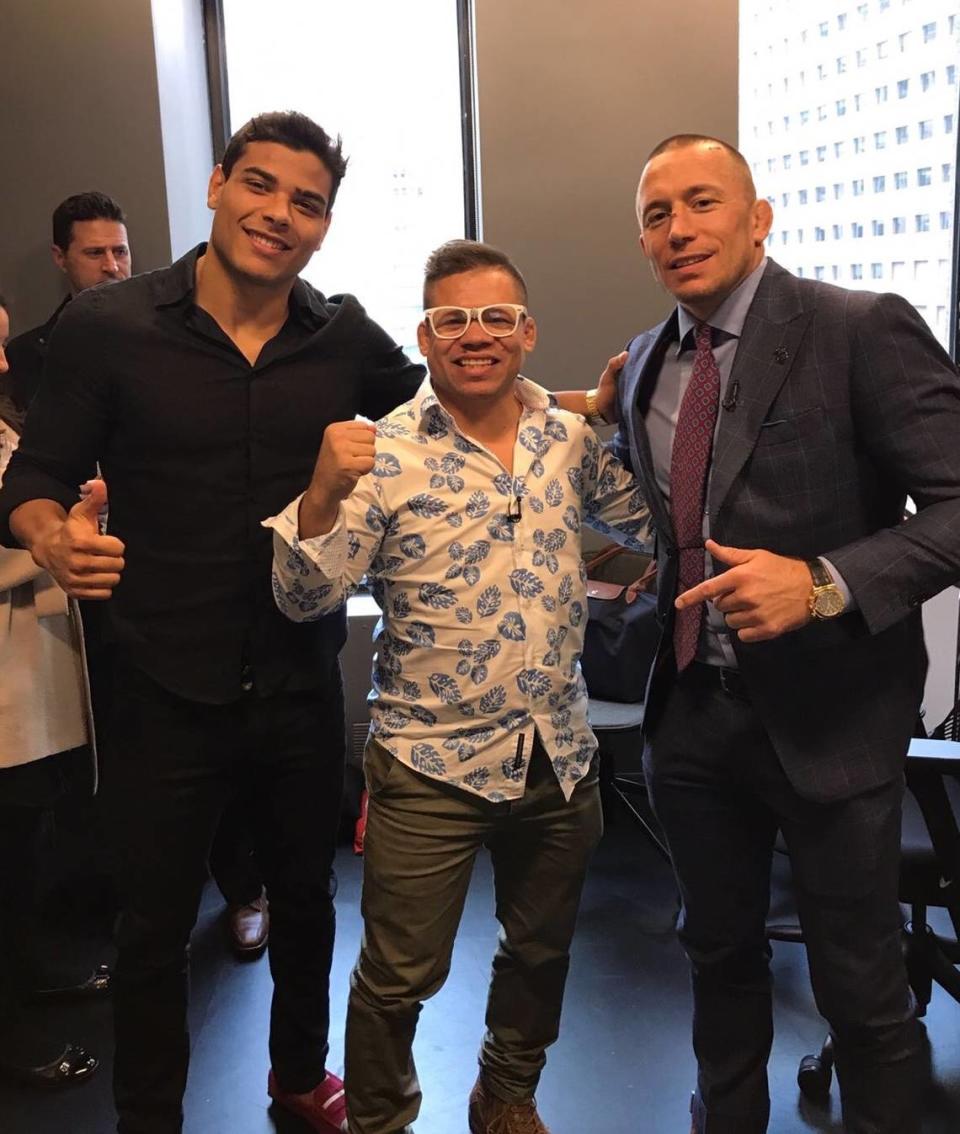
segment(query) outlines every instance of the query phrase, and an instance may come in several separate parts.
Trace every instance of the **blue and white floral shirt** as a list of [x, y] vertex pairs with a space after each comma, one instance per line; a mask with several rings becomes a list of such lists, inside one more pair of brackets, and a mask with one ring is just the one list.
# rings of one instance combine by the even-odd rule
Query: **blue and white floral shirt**
[[589, 765], [597, 744], [587, 720], [587, 694], [579, 666], [587, 610], [580, 533], [582, 522], [640, 551], [649, 545], [650, 515], [637, 482], [578, 415], [550, 407], [546, 390], [519, 377], [514, 388], [522, 407], [511, 475], [491, 452], [462, 433], [434, 393], [428, 377], [414, 398], [377, 422], [376, 465], [343, 503], [332, 532], [309, 540], [298, 540], [299, 498], [264, 524], [274, 530], [274, 593], [279, 610], [295, 621], [307, 621], [339, 607], [367, 574], [383, 613], [374, 635], [376, 645], [370, 699], [373, 736], [404, 763], [419, 772], [498, 802], [522, 796], [536, 728], [567, 799]]

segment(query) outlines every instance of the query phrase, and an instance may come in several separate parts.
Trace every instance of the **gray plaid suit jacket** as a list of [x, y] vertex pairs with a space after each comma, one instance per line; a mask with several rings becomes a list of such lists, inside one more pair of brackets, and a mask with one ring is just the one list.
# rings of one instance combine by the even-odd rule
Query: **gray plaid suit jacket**
[[[713, 536], [719, 543], [807, 559], [825, 554], [848, 582], [858, 608], [829, 622], [815, 622], [769, 643], [733, 643], [743, 678], [792, 785], [804, 797], [823, 801], [846, 798], [884, 784], [900, 774], [922, 695], [926, 666], [919, 606], [925, 600], [960, 578], [960, 382], [956, 369], [914, 309], [900, 297], [853, 291], [795, 277], [769, 260], [744, 326], [727, 389], [738, 383], [736, 406], [722, 409], [713, 458], [708, 504]], [[645, 484], [657, 530], [663, 638], [647, 700], [648, 731], [652, 730], [674, 674], [670, 642], [677, 559], [668, 506], [656, 485], [644, 417], [665, 351], [676, 338], [676, 315], [632, 340], [619, 388], [621, 426], [613, 445]], [[917, 503], [918, 516], [901, 523], [907, 493]]]

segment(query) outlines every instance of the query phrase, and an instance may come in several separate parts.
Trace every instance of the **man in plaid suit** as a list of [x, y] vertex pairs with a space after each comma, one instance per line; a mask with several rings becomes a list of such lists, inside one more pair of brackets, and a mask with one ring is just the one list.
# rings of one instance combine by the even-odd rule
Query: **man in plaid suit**
[[[789, 847], [816, 1001], [835, 1037], [845, 1128], [851, 1134], [916, 1133], [918, 1027], [900, 950], [897, 886], [904, 759], [920, 706], [926, 668], [920, 605], [960, 576], [960, 385], [955, 368], [913, 308], [900, 297], [853, 291], [794, 277], [763, 254], [773, 210], [756, 196], [748, 165], [737, 151], [714, 139], [682, 134], [657, 146], [644, 166], [637, 197], [641, 247], [657, 279], [679, 302], [667, 321], [632, 340], [618, 390], [618, 452], [644, 482], [657, 529], [663, 639], [648, 690], [644, 761], [653, 803], [669, 841], [683, 902], [679, 934], [692, 965], [698, 1081], [692, 1105], [693, 1134], [763, 1134], [770, 1115], [766, 1068], [772, 1037], [769, 954], [765, 931], [772, 847], [779, 829]], [[901, 523], [908, 493], [919, 514]]]

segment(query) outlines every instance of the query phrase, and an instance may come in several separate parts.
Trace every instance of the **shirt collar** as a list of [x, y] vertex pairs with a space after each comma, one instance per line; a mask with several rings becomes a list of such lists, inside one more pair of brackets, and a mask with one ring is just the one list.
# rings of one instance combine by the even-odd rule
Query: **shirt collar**
[[[452, 417], [437, 397], [428, 374], [412, 399], [410, 405], [416, 420], [424, 421], [428, 414], [436, 412], [448, 421], [452, 421]], [[519, 374], [514, 383], [514, 392], [524, 409], [528, 411], [548, 410], [550, 406], [549, 395], [545, 388]]]
[[[174, 306], [194, 301], [196, 269], [197, 260], [207, 251], [207, 241], [199, 244], [174, 263], [166, 272], [157, 273], [155, 288], [155, 305], [159, 307]], [[298, 320], [310, 327], [319, 327], [329, 320], [326, 297], [297, 276], [290, 294], [289, 309]]]
[[[765, 256], [759, 264], [723, 301], [707, 321], [710, 327], [723, 332], [725, 337], [740, 338], [745, 321], [768, 261]], [[677, 349], [677, 355], [681, 353], [688, 335], [700, 321], [681, 305], [677, 307], [679, 343]]]

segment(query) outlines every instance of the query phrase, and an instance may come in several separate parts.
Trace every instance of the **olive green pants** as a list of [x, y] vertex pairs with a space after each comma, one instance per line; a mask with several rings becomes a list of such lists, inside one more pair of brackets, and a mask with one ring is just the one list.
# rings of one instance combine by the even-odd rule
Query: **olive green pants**
[[364, 754], [369, 803], [364, 849], [363, 940], [352, 978], [346, 1033], [346, 1087], [350, 1134], [409, 1134], [420, 1107], [421, 1094], [411, 1050], [422, 1003], [438, 991], [446, 979], [476, 855], [485, 845], [492, 856], [497, 918], [501, 926], [487, 1003], [486, 1028], [479, 1059], [487, 1088], [507, 1101], [530, 1099], [535, 1091], [548, 1047], [557, 1038], [571, 942], [588, 862], [602, 834], [602, 815], [595, 764], [566, 802], [540, 742], [536, 742], [523, 797], [498, 804], [413, 772], [373, 740]]

